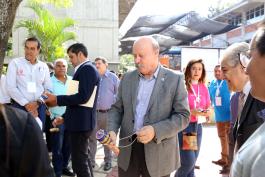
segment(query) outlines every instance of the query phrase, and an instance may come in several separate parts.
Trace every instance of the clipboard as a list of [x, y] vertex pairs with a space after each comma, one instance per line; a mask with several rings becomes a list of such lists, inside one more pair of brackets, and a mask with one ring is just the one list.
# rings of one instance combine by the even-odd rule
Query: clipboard
[[[73, 95], [77, 93], [78, 93], [79, 83], [79, 81], [73, 80], [69, 80], [67, 84], [68, 84], [67, 86], [66, 95]], [[89, 108], [93, 108], [96, 95], [97, 87], [96, 85], [93, 90], [92, 94], [89, 99], [85, 104], [80, 104], [80, 106], [89, 107]]]

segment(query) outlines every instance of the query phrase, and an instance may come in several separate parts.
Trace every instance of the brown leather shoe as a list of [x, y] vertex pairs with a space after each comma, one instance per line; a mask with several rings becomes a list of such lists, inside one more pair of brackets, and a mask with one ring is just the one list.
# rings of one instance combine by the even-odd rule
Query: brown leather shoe
[[220, 159], [221, 160], [213, 161], [211, 162], [215, 164], [223, 167], [224, 166], [228, 164], [224, 161]]
[[229, 174], [230, 172], [230, 167], [227, 165], [223, 167], [222, 170], [220, 170], [219, 174]]
[[200, 166], [196, 165], [195, 166], [194, 168], [196, 169], [200, 169]]

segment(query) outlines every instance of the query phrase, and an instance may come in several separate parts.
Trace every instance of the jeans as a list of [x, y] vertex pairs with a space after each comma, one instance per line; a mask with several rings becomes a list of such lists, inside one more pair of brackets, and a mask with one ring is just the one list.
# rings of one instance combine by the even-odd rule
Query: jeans
[[[175, 175], [175, 177], [194, 177], [194, 170], [195, 164], [199, 154], [201, 144], [202, 136], [202, 128], [201, 124], [197, 124], [197, 122], [193, 123], [190, 123], [188, 127], [184, 130], [178, 134], [180, 150], [181, 166], [176, 172]], [[187, 132], [188, 133], [193, 132], [197, 132], [197, 140], [198, 150], [194, 151], [195, 150], [182, 150], [183, 140], [182, 135], [183, 137], [183, 132]]]
[[56, 176], [57, 177], [61, 177], [62, 171], [65, 168], [67, 168], [69, 162], [70, 156], [70, 147], [69, 136], [67, 132], [66, 132], [63, 124], [59, 126], [58, 125], [59, 131], [60, 132], [57, 132], [51, 133], [52, 149], [52, 162]]

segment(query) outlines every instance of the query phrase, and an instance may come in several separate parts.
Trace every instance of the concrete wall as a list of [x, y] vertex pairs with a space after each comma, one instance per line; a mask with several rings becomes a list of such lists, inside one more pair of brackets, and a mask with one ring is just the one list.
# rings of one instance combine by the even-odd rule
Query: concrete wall
[[[73, 18], [76, 22], [76, 26], [71, 30], [77, 32], [77, 41], [85, 44], [88, 49], [89, 59], [94, 60], [98, 56], [105, 56], [109, 61], [111, 66], [111, 62], [116, 66], [119, 61], [118, 52], [118, 0], [73, 0], [73, 6], [67, 9], [57, 9], [50, 5], [46, 6], [55, 16], [60, 17], [69, 17]], [[13, 49], [14, 57], [19, 56], [23, 56], [24, 52], [23, 44], [25, 39], [27, 36], [27, 32], [23, 29], [19, 29], [17, 30], [13, 30]], [[25, 7], [26, 1], [22, 1], [17, 13], [15, 21], [27, 18], [33, 18], [34, 16], [33, 12], [29, 9]], [[72, 41], [68, 43], [67, 42], [66, 47], [75, 42]]]

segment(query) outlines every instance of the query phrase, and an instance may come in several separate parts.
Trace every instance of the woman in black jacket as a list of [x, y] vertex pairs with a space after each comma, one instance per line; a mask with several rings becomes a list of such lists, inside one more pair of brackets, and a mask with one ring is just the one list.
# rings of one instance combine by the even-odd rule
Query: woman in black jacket
[[0, 176], [3, 177], [54, 177], [53, 171], [50, 165], [48, 154], [45, 143], [43, 139], [42, 133], [39, 127], [33, 117], [29, 113], [15, 108], [0, 104]]

